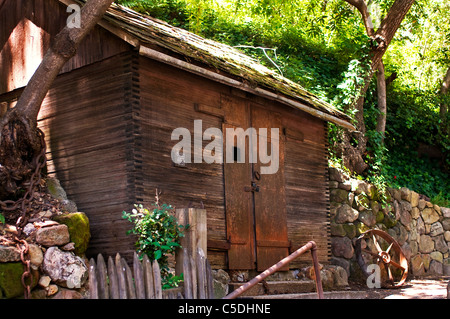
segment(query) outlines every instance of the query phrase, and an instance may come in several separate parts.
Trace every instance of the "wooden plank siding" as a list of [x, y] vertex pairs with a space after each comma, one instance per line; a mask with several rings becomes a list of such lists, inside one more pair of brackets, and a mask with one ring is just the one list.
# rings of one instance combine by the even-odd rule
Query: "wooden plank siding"
[[76, 202], [79, 210], [85, 212], [89, 218], [92, 235], [88, 255], [104, 254], [113, 256], [120, 251], [123, 256], [132, 255], [134, 248], [134, 239], [126, 234], [131, 225], [120, 217], [123, 210], [130, 210], [139, 193], [139, 183], [137, 178], [135, 149], [138, 149], [136, 133], [137, 126], [133, 121], [133, 114], [136, 110], [136, 86], [133, 68], [133, 53], [125, 53], [58, 76], [43, 103], [39, 117], [39, 125], [46, 135], [48, 148], [48, 172], [59, 179], [69, 198]]
[[[171, 134], [174, 129], [180, 127], [187, 128], [193, 135], [193, 121], [202, 119], [204, 130], [209, 127], [222, 128], [223, 119], [221, 105], [224, 96], [231, 95], [241, 99], [243, 103], [255, 103], [282, 114], [283, 125], [295, 138], [286, 137], [285, 160], [286, 199], [287, 211], [288, 236], [292, 243], [291, 249], [297, 248], [314, 239], [318, 244], [320, 262], [327, 263], [330, 253], [329, 233], [328, 180], [326, 174], [327, 161], [325, 145], [325, 133], [324, 122], [302, 112], [216, 83], [140, 56], [139, 64], [141, 103], [141, 128], [143, 136], [143, 150], [144, 202], [149, 203], [153, 201], [156, 188], [162, 191], [162, 200], [180, 208], [190, 205], [194, 207], [204, 206], [208, 215], [208, 240], [226, 243], [225, 196], [223, 166], [219, 164], [193, 163], [178, 168], [173, 164], [170, 156], [172, 147], [179, 141], [171, 141]], [[227, 268], [226, 250], [210, 249], [207, 253], [213, 268]], [[310, 256], [303, 256], [298, 263], [293, 263], [291, 267], [297, 266], [302, 262], [310, 262]], [[210, 142], [204, 140], [203, 147]], [[303, 140], [298, 140], [300, 134]]]
[[[323, 143], [319, 144], [315, 144], [307, 140], [308, 135], [305, 131], [305, 140], [301, 142], [287, 138], [286, 147], [287, 151], [285, 160], [286, 166], [286, 196], [288, 228], [288, 235], [292, 243], [291, 251], [295, 250], [311, 240], [314, 240], [318, 246], [318, 257], [320, 262], [325, 263], [329, 261], [331, 245], [330, 241], [329, 224], [329, 202], [326, 152]], [[291, 267], [297, 264], [310, 261], [310, 256], [306, 254], [298, 258], [298, 262], [292, 262]]]
[[[171, 159], [171, 148], [179, 141], [171, 141], [171, 132], [178, 127], [188, 128], [193, 135], [194, 120], [203, 120], [203, 130], [209, 127], [221, 127], [222, 120], [218, 117], [195, 111], [195, 104], [217, 108], [220, 104], [220, 91], [227, 90], [227, 88], [193, 75], [140, 56], [139, 64], [141, 97], [141, 125], [143, 150], [142, 155], [144, 195], [144, 202], [148, 204], [153, 203], [156, 189], [162, 192], [161, 201], [179, 208], [194, 207], [198, 208], [203, 207], [207, 210], [207, 231], [209, 240], [226, 240], [226, 223], [224, 213], [224, 199], [223, 168], [221, 164], [194, 163], [188, 164], [184, 167], [176, 167]], [[208, 258], [214, 268], [226, 268], [225, 252], [208, 251]], [[203, 146], [209, 143], [205, 141]]]

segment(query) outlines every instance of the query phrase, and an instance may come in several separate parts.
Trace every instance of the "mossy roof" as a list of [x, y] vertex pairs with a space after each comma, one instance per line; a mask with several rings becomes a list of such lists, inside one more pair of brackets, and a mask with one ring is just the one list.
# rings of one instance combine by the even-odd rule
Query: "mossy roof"
[[[298, 84], [264, 66], [255, 59], [245, 54], [236, 48], [222, 43], [205, 38], [180, 28], [172, 26], [167, 23], [123, 6], [113, 3], [104, 16], [104, 20], [138, 40], [140, 46], [148, 45], [164, 49], [181, 56], [186, 61], [200, 63], [219, 73], [228, 75], [252, 87], [256, 87], [268, 90], [307, 105], [321, 114], [328, 114], [332, 122], [348, 128], [352, 127], [350, 117], [308, 91]], [[334, 122], [333, 118], [338, 119]]]

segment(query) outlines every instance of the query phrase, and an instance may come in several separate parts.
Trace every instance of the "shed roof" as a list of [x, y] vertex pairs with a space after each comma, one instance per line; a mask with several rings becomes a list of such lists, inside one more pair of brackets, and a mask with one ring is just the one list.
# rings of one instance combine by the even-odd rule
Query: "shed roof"
[[[129, 43], [139, 49], [140, 54], [203, 76], [288, 105], [302, 110], [324, 120], [329, 121], [346, 128], [354, 130], [350, 117], [309, 92], [301, 86], [264, 66], [255, 59], [228, 45], [204, 38], [193, 33], [171, 25], [147, 15], [142, 14], [120, 5], [113, 3], [104, 16], [100, 25]], [[58, 0], [66, 5], [77, 2], [82, 4], [85, 0]]]

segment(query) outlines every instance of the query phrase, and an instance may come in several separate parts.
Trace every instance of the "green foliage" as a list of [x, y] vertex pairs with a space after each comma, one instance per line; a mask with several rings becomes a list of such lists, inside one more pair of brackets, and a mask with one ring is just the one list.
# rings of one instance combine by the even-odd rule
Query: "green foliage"
[[431, 202], [441, 207], [450, 207], [450, 200], [448, 197], [448, 191], [445, 195], [443, 191], [440, 191], [439, 193], [431, 198]]
[[367, 75], [370, 70], [370, 65], [367, 56], [362, 61], [355, 59], [350, 61], [347, 71], [343, 73], [343, 81], [336, 88], [340, 91], [336, 95], [335, 99], [337, 99], [337, 105], [344, 106], [349, 106], [361, 95], [360, 92], [361, 88], [365, 83], [365, 79]]
[[152, 16], [160, 19], [166, 21], [174, 26], [185, 27], [185, 24], [188, 20], [189, 14], [186, 10], [184, 2], [179, 0], [166, 0], [162, 1], [158, 0], [119, 0], [114, 2], [131, 8], [138, 12]]
[[167, 289], [174, 288], [179, 286], [179, 283], [183, 282], [184, 278], [183, 273], [182, 273], [178, 276], [175, 275], [171, 273], [168, 273], [162, 280], [162, 289]]
[[168, 259], [169, 255], [174, 253], [176, 248], [180, 246], [180, 238], [184, 236], [184, 226], [179, 225], [172, 213], [172, 206], [164, 204], [163, 205], [153, 204], [154, 208], [149, 210], [141, 205], [136, 205], [132, 213], [122, 212], [122, 217], [133, 224], [133, 228], [126, 233], [137, 235], [136, 247], [141, 259], [144, 254], [148, 256], [150, 260], [157, 260], [161, 268], [162, 277], [164, 285], [172, 285], [179, 278], [173, 278], [169, 271], [168, 264]]
[[5, 216], [4, 218], [3, 214], [0, 213], [0, 222], [1, 224], [5, 224], [6, 220], [5, 222]]
[[390, 154], [389, 158], [384, 167], [384, 173], [388, 180], [390, 185], [394, 187], [406, 187], [419, 193], [424, 194], [433, 199], [434, 198], [441, 202], [449, 200], [450, 186], [448, 178], [448, 174], [439, 169], [439, 165], [433, 160], [426, 157], [419, 157], [416, 151], [407, 149], [399, 149]]

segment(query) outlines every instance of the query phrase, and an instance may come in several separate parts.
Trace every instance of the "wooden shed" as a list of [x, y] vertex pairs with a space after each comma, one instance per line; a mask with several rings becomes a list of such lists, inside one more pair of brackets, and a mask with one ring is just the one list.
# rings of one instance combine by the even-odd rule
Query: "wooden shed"
[[[152, 204], [156, 188], [162, 192], [162, 201], [177, 207], [204, 207], [207, 212], [208, 256], [213, 268], [263, 270], [310, 240], [317, 241], [320, 262], [327, 263], [330, 256], [329, 203], [327, 167], [327, 121], [352, 129], [349, 118], [291, 81], [268, 69], [236, 49], [198, 36], [123, 7], [113, 4], [101, 21], [82, 43], [77, 54], [64, 66], [45, 99], [39, 115], [39, 125], [46, 135], [48, 147], [48, 172], [60, 180], [68, 195], [90, 219], [92, 237], [88, 254], [114, 255], [117, 251], [126, 256], [134, 251], [134, 240], [125, 233], [131, 225], [121, 217], [123, 210], [130, 211], [135, 203]], [[14, 105], [56, 34], [65, 26], [71, 11], [67, 5], [80, 3], [70, 0], [0, 0], [0, 113]], [[224, 131], [228, 128], [254, 128], [261, 138], [260, 128], [278, 128], [278, 136], [271, 136], [267, 142], [273, 153], [275, 142], [279, 152], [279, 166], [274, 174], [261, 174], [261, 169], [268, 164], [260, 159], [241, 163], [196, 161], [199, 141], [192, 136], [193, 153], [183, 152], [184, 162], [173, 162], [171, 154], [178, 141], [171, 137], [175, 129], [184, 128], [194, 133], [200, 123], [202, 132], [211, 127]], [[236, 144], [232, 148], [236, 162], [250, 148]], [[200, 155], [211, 140], [201, 139]], [[290, 265], [296, 268], [308, 256]], [[190, 164], [186, 157], [194, 158]]]

